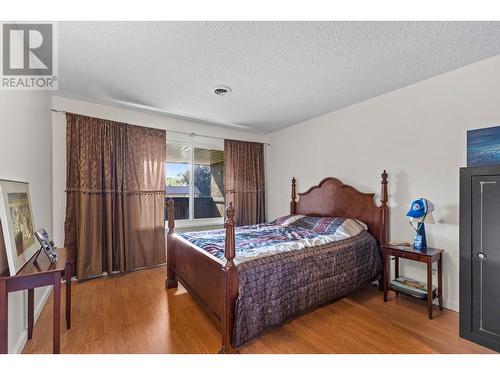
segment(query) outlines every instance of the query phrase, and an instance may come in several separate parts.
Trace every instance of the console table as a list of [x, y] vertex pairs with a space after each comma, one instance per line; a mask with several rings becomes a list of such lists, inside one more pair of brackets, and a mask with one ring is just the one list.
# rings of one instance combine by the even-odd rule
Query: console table
[[0, 275], [0, 353], [8, 353], [8, 293], [23, 290], [28, 290], [28, 341], [32, 337], [34, 318], [34, 288], [53, 285], [53, 353], [56, 354], [60, 352], [60, 327], [61, 277], [64, 276], [66, 283], [66, 325], [69, 330], [71, 326], [71, 281], [73, 261], [73, 250], [66, 248], [61, 248], [57, 250], [58, 254], [58, 259], [55, 263], [51, 263], [41, 249], [20, 269], [16, 275]]

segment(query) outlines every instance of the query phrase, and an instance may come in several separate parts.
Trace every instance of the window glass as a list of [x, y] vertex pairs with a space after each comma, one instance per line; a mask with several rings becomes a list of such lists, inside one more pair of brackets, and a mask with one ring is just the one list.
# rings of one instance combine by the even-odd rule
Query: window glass
[[[166, 199], [173, 198], [175, 205], [175, 220], [190, 219], [190, 202], [191, 164], [191, 146], [175, 144], [167, 144], [167, 148], [166, 152], [167, 156], [166, 171], [165, 175], [166, 177]], [[168, 213], [165, 215], [168, 220]]]
[[[223, 219], [225, 207], [224, 200], [223, 173], [224, 169], [224, 151], [210, 148], [199, 147], [188, 144], [177, 143], [173, 142], [166, 145], [167, 159], [165, 175], [166, 199], [173, 198], [175, 205], [175, 220]], [[165, 218], [168, 219], [167, 205]]]
[[224, 151], [218, 150], [194, 147], [194, 161], [193, 176], [194, 186], [194, 219], [207, 218], [216, 218], [224, 216], [224, 192], [223, 181], [224, 159]]

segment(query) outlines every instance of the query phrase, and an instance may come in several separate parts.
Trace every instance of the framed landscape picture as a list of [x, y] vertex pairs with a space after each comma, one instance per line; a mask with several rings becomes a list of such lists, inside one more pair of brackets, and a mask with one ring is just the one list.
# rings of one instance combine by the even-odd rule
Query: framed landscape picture
[[467, 131], [467, 166], [470, 167], [500, 164], [500, 126], [471, 130]]
[[35, 254], [39, 247], [34, 234], [34, 223], [28, 183], [4, 180], [0, 180], [0, 220], [3, 239], [10, 275], [16, 274], [29, 259]]

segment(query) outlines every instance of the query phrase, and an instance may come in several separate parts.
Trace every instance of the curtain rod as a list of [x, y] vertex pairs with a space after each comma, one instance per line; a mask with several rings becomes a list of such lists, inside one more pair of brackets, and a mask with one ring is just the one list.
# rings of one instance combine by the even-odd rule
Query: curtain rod
[[[166, 130], [166, 132], [182, 134], [191, 136], [192, 137], [196, 137], [196, 136], [200, 137], [216, 139], [224, 140], [229, 138], [227, 138], [214, 136], [210, 136], [199, 134], [192, 132], [187, 132], [171, 130]], [[67, 113], [67, 112], [63, 110], [51, 109], [51, 112], [60, 113]], [[270, 146], [271, 145], [270, 143], [262, 142], [256, 142], [254, 143], [259, 143]]]

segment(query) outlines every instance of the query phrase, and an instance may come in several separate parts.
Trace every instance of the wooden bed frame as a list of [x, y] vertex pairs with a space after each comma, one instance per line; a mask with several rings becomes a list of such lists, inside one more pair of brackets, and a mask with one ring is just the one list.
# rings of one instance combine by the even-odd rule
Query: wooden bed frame
[[[225, 261], [219, 259], [176, 234], [174, 230], [174, 202], [171, 198], [167, 203], [168, 212], [167, 259], [167, 273], [166, 288], [178, 287], [176, 282], [180, 282], [215, 322], [221, 332], [222, 344], [220, 353], [232, 353], [236, 351], [232, 344], [232, 334], [234, 318], [234, 307], [238, 294], [237, 270], [234, 263], [235, 253], [234, 209], [231, 202], [226, 211]], [[304, 193], [299, 193], [298, 203], [296, 199], [296, 180], [292, 177], [292, 188], [290, 208], [290, 213], [317, 216], [347, 217], [360, 220], [367, 224], [369, 232], [374, 236], [380, 246], [386, 243], [388, 236], [388, 210], [387, 173], [383, 171], [381, 185], [381, 205], [377, 206], [374, 201], [374, 193], [363, 193], [333, 177], [327, 177]]]

